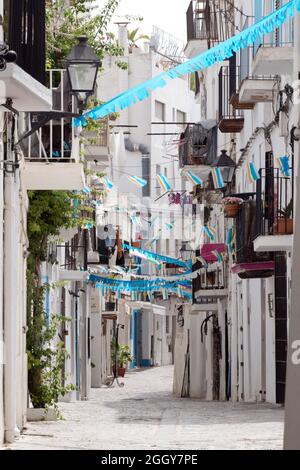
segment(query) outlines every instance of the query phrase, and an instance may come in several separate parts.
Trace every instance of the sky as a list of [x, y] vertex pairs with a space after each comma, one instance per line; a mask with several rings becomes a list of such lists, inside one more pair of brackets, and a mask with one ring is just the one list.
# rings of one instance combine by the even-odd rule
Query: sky
[[[190, 0], [121, 0], [120, 5], [113, 20], [113, 21], [117, 21], [121, 19], [118, 15], [122, 15], [129, 14], [137, 16], [141, 16], [145, 19], [140, 25], [140, 31], [144, 34], [150, 35], [152, 30], [152, 25], [156, 25], [167, 32], [176, 37], [185, 43], [186, 41], [186, 13]], [[99, 7], [105, 3], [105, 0], [98, 0]], [[129, 27], [129, 29], [134, 29], [134, 25]]]

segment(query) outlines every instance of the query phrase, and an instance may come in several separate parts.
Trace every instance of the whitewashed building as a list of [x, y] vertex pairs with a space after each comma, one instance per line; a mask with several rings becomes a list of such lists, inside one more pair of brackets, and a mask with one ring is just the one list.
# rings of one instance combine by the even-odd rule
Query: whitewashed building
[[[223, 193], [215, 191], [211, 181], [207, 180], [207, 189], [195, 188], [195, 201], [204, 203], [210, 214], [205, 221], [217, 230], [213, 248], [226, 252], [226, 237], [229, 229], [234, 225], [236, 234], [235, 256], [228, 255], [223, 265], [209, 261], [209, 269], [201, 268], [202, 273], [194, 283], [194, 304], [186, 314], [185, 332], [179, 331], [178, 347], [186, 351], [186, 346], [180, 346], [181, 336], [190, 337], [190, 378], [189, 395], [209, 399], [224, 399], [284, 403], [288, 319], [290, 290], [293, 211], [294, 146], [295, 142], [293, 108], [293, 20], [291, 18], [282, 26], [250, 48], [244, 49], [228, 60], [196, 74], [197, 98], [201, 106], [201, 120], [214, 119], [218, 124], [217, 147], [217, 158], [224, 149], [235, 163], [235, 177]], [[192, 1], [187, 12], [188, 42], [186, 48], [187, 56], [193, 57], [252, 24], [287, 2], [259, 1], [224, 1], [219, 2], [203, 1]], [[223, 196], [238, 196], [243, 201], [235, 218], [224, 217], [223, 206], [220, 202]], [[290, 176], [283, 175], [279, 168], [277, 157], [289, 156]], [[248, 181], [248, 163], [254, 164], [261, 177], [257, 182]], [[206, 163], [194, 164], [195, 171], [202, 172]], [[183, 381], [179, 381], [174, 391], [180, 395]], [[204, 244], [199, 251], [205, 257], [209, 248]], [[183, 364], [181, 351], [179, 360], [181, 375]], [[220, 278], [218, 271], [224, 272]]]

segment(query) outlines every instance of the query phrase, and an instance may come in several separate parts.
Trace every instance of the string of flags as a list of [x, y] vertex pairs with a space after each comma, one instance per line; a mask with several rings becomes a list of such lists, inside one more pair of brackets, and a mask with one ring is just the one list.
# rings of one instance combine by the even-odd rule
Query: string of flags
[[288, 177], [290, 177], [291, 173], [290, 168], [290, 164], [289, 157], [287, 156], [282, 156], [277, 158], [277, 162], [280, 170], [283, 176]]
[[167, 178], [164, 174], [161, 173], [156, 176], [158, 182], [163, 190], [163, 191], [168, 192], [172, 190], [172, 188]]
[[215, 228], [214, 228], [209, 225], [205, 225], [203, 228], [204, 233], [207, 235], [212, 242], [215, 241], [216, 232]]
[[124, 242], [123, 247], [123, 248], [128, 251], [135, 256], [146, 259], [149, 261], [154, 262], [154, 261], [158, 263], [155, 264], [160, 264], [164, 263], [173, 264], [185, 268], [191, 266], [192, 262], [192, 260], [186, 262], [178, 259], [165, 256], [154, 253], [149, 251], [134, 247], [125, 243]]
[[106, 176], [104, 177], [103, 178], [103, 182], [105, 186], [108, 191], [112, 189], [113, 188], [113, 184], [107, 176]]
[[212, 173], [211, 171], [214, 187], [216, 189], [221, 189], [225, 186], [221, 171], [221, 169], [216, 167], [214, 168], [212, 168]]
[[259, 180], [260, 178], [259, 172], [257, 170], [255, 163], [251, 162], [247, 164], [247, 177], [248, 181], [250, 184], [255, 182]]
[[123, 110], [138, 102], [149, 98], [152, 92], [167, 85], [169, 80], [178, 78], [183, 75], [193, 73], [198, 70], [206, 69], [229, 58], [240, 50], [249, 47], [258, 42], [263, 36], [267, 35], [285, 23], [289, 18], [294, 16], [295, 10], [300, 13], [300, 0], [291, 0], [279, 8], [256, 23], [252, 25], [225, 41], [186, 61], [167, 71], [165, 71], [138, 85], [129, 89], [118, 95], [108, 102], [89, 111], [74, 120], [74, 125], [79, 126], [86, 125], [86, 118], [99, 119], [104, 117], [119, 110]]
[[142, 178], [135, 176], [128, 176], [128, 179], [133, 183], [138, 186], [142, 188], [146, 186], [148, 184], [147, 181]]
[[186, 172], [186, 176], [189, 181], [194, 185], [198, 185], [203, 186], [203, 180], [196, 175], [191, 171], [190, 170]]

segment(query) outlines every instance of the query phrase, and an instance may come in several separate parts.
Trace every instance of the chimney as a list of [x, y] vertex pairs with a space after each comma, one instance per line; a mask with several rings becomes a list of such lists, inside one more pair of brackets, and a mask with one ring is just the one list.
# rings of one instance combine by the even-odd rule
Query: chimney
[[121, 47], [123, 47], [124, 51], [124, 56], [128, 56], [129, 54], [129, 49], [128, 34], [128, 30], [127, 28], [128, 22], [124, 22], [122, 23], [116, 23], [118, 26], [118, 42]]

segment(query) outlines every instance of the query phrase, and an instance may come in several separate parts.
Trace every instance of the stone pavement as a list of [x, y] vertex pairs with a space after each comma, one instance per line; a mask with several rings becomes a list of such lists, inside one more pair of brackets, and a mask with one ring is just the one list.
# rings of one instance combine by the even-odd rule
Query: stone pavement
[[122, 389], [118, 387], [97, 389], [92, 390], [91, 399], [87, 401], [61, 404], [64, 421], [28, 423], [26, 429], [16, 443], [7, 448], [13, 449], [97, 449], [101, 450], [128, 449], [164, 450], [205, 449], [281, 449], [283, 436], [283, 409], [263, 404], [241, 404], [204, 402], [196, 400], [175, 398], [172, 394], [172, 366], [129, 372], [124, 380], [125, 385]]

